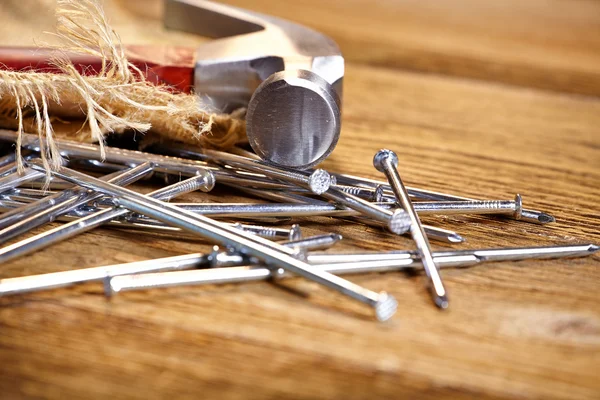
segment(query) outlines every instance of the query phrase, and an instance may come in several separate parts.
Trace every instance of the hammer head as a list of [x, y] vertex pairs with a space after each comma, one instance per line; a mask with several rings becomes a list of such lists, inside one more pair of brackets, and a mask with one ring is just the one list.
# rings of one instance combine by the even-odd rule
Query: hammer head
[[250, 145], [260, 157], [275, 164], [288, 167], [307, 168], [317, 164], [329, 155], [338, 141], [341, 125], [341, 106], [344, 60], [337, 45], [328, 37], [306, 27], [273, 17], [203, 0], [165, 0], [165, 23], [166, 27], [218, 38], [198, 48], [194, 76], [196, 92], [206, 96], [208, 101], [217, 109], [224, 112], [247, 106], [247, 132]]

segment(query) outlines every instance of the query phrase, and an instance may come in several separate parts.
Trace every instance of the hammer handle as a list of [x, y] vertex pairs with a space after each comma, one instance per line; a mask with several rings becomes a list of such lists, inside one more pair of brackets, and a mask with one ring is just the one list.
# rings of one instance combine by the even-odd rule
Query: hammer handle
[[[194, 79], [195, 49], [186, 47], [168, 46], [152, 46], [140, 45], [138, 46], [125, 46], [129, 62], [141, 70], [148, 81], [154, 84], [164, 84], [182, 92], [189, 92], [193, 89]], [[0, 70], [31, 71], [53, 73], [61, 73], [60, 69], [52, 64], [51, 60], [57, 53], [49, 49], [29, 47], [0, 47]], [[69, 59], [80, 73], [84, 75], [90, 75], [97, 74], [102, 68], [101, 58], [88, 55], [73, 53], [66, 53]]]

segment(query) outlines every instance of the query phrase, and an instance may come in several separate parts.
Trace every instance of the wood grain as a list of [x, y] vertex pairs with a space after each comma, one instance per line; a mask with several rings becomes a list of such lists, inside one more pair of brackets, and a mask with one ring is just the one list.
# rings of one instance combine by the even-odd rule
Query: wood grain
[[473, 0], [438, 1], [434, 0], [388, 0], [367, 2], [363, 0], [329, 1], [311, 0], [284, 2], [274, 0], [225, 0], [230, 4], [275, 14], [315, 28], [334, 37], [342, 48], [344, 56], [351, 61], [386, 67], [485, 80], [565, 92], [596, 95], [600, 94], [600, 3], [594, 0], [539, 0], [494, 2]]
[[[0, 399], [41, 398], [138, 398], [301, 399], [324, 398], [592, 399], [600, 397], [600, 256], [585, 259], [509, 262], [442, 271], [452, 302], [448, 312], [436, 311], [423, 287], [423, 275], [365, 274], [350, 279], [370, 289], [389, 291], [401, 301], [397, 316], [385, 325], [374, 321], [369, 310], [304, 279], [290, 279], [277, 285], [264, 283], [178, 288], [125, 294], [106, 301], [98, 284], [0, 299]], [[472, 197], [507, 198], [521, 192], [528, 207], [548, 211], [557, 217], [557, 224], [539, 226], [505, 219], [476, 217], [426, 217], [423, 221], [460, 232], [469, 241], [457, 247], [434, 243], [435, 248], [470, 248], [600, 242], [598, 207], [600, 196], [600, 101], [594, 96], [573, 96], [568, 80], [589, 79], [589, 88], [600, 87], [593, 65], [576, 61], [598, 57], [592, 32], [586, 37], [588, 45], [570, 49], [578, 34], [593, 25], [594, 1], [550, 1], [543, 11], [544, 20], [563, 21], [548, 25], [525, 20], [540, 11], [536, 1], [503, 3], [502, 7], [469, 2], [371, 2], [355, 0], [316, 6], [310, 1], [280, 3], [256, 0], [246, 2], [248, 7], [307, 22], [334, 35], [350, 59], [345, 80], [344, 124], [341, 142], [324, 166], [330, 170], [381, 178], [371, 165], [372, 154], [381, 146], [399, 151], [401, 172], [408, 184]], [[0, 278], [155, 258], [208, 250], [209, 243], [137, 234], [102, 228], [0, 267]], [[499, 71], [481, 69], [477, 80], [457, 78], [470, 75], [453, 69], [463, 45], [486, 42], [499, 53], [520, 32], [524, 38], [535, 28], [541, 38], [560, 38], [536, 47], [539, 57], [532, 57], [534, 46], [514, 52], [514, 60], [535, 59], [529, 72], [515, 81], [501, 70], [519, 74], [511, 63], [500, 64]], [[410, 238], [393, 236], [378, 229], [325, 218], [299, 219], [305, 233], [338, 232], [345, 236], [338, 251], [413, 249]], [[451, 66], [435, 75], [416, 72], [424, 69], [376, 62], [373, 52], [394, 61], [401, 49], [393, 44], [411, 40], [399, 31], [414, 30], [414, 37], [441, 34], [440, 20], [469, 21], [469, 26], [445, 37], [443, 52], [419, 54], [432, 65]], [[151, 15], [127, 11], [135, 2], [107, 4], [118, 30], [127, 23], [123, 36], [132, 44], [173, 40], [160, 30], [148, 32], [145, 23], [156, 24]], [[240, 195], [218, 187], [213, 193], [187, 195], [183, 201], [235, 201]], [[539, 70], [555, 71], [547, 86], [541, 85]], [[409, 10], [415, 16], [408, 25], [406, 12], [390, 15], [389, 9]], [[362, 25], [338, 21], [361, 16]], [[38, 18], [28, 14], [16, 28]], [[136, 186], [148, 192], [157, 182]], [[485, 65], [494, 65], [494, 58], [480, 58]], [[21, 0], [0, 11], [20, 7]], [[452, 4], [451, 14], [439, 11]], [[341, 19], [330, 18], [336, 9]]]

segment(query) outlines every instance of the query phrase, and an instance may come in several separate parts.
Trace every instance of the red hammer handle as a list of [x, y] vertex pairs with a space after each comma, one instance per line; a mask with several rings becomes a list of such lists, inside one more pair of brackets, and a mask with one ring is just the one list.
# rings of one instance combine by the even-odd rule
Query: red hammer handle
[[[142, 71], [149, 82], [156, 84], [165, 84], [183, 92], [190, 92], [194, 83], [193, 75], [194, 71], [195, 49], [186, 47], [160, 46], [126, 46], [126, 53], [130, 62]], [[38, 72], [61, 73], [60, 69], [50, 63], [51, 57], [57, 54], [50, 49], [27, 47], [0, 47], [0, 69], [18, 71], [32, 70]], [[67, 53], [68, 57], [78, 71], [84, 75], [91, 75], [96, 74], [101, 70], [102, 64], [101, 59], [97, 57], [72, 53]]]

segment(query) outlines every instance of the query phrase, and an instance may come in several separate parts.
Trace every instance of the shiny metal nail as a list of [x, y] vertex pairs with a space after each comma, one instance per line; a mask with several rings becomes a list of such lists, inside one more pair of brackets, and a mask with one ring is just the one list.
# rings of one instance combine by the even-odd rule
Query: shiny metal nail
[[[56, 191], [49, 190], [33, 189], [28, 188], [24, 187], [16, 187], [14, 188], [10, 188], [5, 191], [0, 192], [0, 198], [10, 200], [26, 203], [30, 203], [51, 195], [56, 194]], [[73, 186], [72, 184], [69, 184], [69, 188]], [[39, 174], [39, 171], [33, 171]], [[8, 182], [6, 186], [10, 186]], [[2, 179], [0, 177], [0, 182]]]
[[321, 196], [359, 212], [364, 216], [370, 218], [383, 224], [392, 232], [400, 235], [406, 233], [410, 226], [410, 221], [406, 212], [400, 209], [391, 210], [385, 209], [351, 194], [338, 189], [332, 186], [328, 191], [321, 194]]
[[[577, 244], [571, 245], [531, 246], [507, 248], [497, 248], [443, 251], [433, 252], [433, 256], [437, 263], [441, 259], [448, 257], [475, 256], [481, 262], [518, 261], [532, 259], [570, 258], [588, 256], [598, 251], [600, 247], [593, 244]], [[418, 258], [418, 253], [415, 251], [402, 251], [347, 253], [312, 253], [307, 256], [307, 260], [312, 264], [329, 264], [340, 263], [401, 260], [407, 258]]]
[[27, 168], [22, 173], [14, 172], [10, 174], [0, 177], [0, 193], [5, 194], [3, 193], [7, 191], [15, 188], [32, 180], [36, 179], [41, 178], [45, 175], [44, 173]]
[[72, 188], [74, 186], [70, 183], [55, 177], [46, 177], [33, 180], [26, 183], [22, 185], [24, 188], [28, 188], [32, 189], [54, 191], [60, 191]]
[[[116, 207], [114, 208], [106, 208], [82, 218], [80, 218], [58, 227], [49, 230], [4, 247], [0, 249], [0, 264], [21, 256], [28, 254], [88, 231], [119, 217], [129, 214], [129, 210]], [[214, 177], [210, 171], [203, 171], [200, 175], [157, 190], [147, 195], [165, 201], [169, 200], [175, 197], [189, 192], [199, 190], [206, 192], [210, 191], [214, 186]], [[137, 169], [142, 170], [145, 168], [143, 163]]]
[[[286, 192], [268, 192], [263, 197], [284, 201], [276, 204], [242, 203], [176, 203], [177, 206], [197, 213], [219, 217], [254, 217], [258, 215], [263, 218], [270, 217], [295, 217], [328, 216], [337, 217], [360, 216], [360, 212], [338, 205], [312, 199], [304, 196]], [[419, 215], [490, 214], [512, 214], [517, 220], [523, 206], [521, 196], [517, 194], [514, 200], [459, 201], [421, 202], [413, 203], [413, 206]], [[0, 193], [0, 197], [9, 200], [24, 202], [31, 202], [47, 195], [44, 191], [29, 189], [18, 189], [14, 191]], [[380, 207], [391, 210], [397, 207], [395, 203], [374, 203]], [[104, 199], [97, 203], [100, 206], [110, 205], [110, 199]], [[292, 196], [299, 201], [295, 203], [286, 203]], [[256, 193], [256, 190], [244, 189], [251, 193]], [[2, 178], [0, 178], [0, 189], [2, 186]]]
[[[254, 196], [277, 202], [288, 202], [309, 205], [326, 207], [330, 209], [336, 209], [340, 208], [346, 212], [351, 209], [342, 206], [332, 205], [327, 202], [293, 193], [270, 191], [262, 191], [246, 188], [235, 186], [237, 185], [228, 184]], [[465, 241], [458, 233], [448, 230], [426, 225], [423, 226], [428, 236], [433, 240], [442, 241], [448, 243], [459, 243]], [[352, 219], [370, 225], [374, 225], [378, 226], [382, 224], [387, 224], [387, 218], [382, 222], [374, 219], [362, 216], [362, 213], [352, 210], [355, 215]], [[390, 207], [390, 205], [382, 205], [382, 207]], [[313, 216], [315, 216], [315, 209], [313, 209]], [[341, 216], [338, 213], [337, 217]]]
[[[54, 221], [57, 217], [93, 200], [100, 198], [102, 194], [90, 192], [87, 190], [79, 188], [73, 188], [34, 202], [22, 207], [10, 211], [0, 216], [0, 242], [5, 242], [14, 237], [37, 227], [43, 224]], [[138, 180], [152, 172], [153, 168], [152, 163], [145, 163], [127, 170], [117, 172], [105, 177], [112, 183], [119, 185], [127, 185]]]
[[[119, 149], [105, 146], [106, 157], [105, 162], [130, 166], [149, 161], [156, 164], [156, 171], [161, 172], [180, 174], [186, 176], [194, 176], [198, 168], [212, 169], [219, 181], [235, 183], [238, 178], [209, 165], [202, 161], [165, 156], [130, 150]], [[65, 140], [57, 140], [62, 154], [71, 158], [77, 158], [89, 160], [99, 160], [100, 150], [99, 145], [87, 144]], [[391, 193], [391, 188], [387, 182], [380, 181], [344, 174], [332, 174], [330, 180], [335, 178], [338, 184], [344, 185], [369, 187], [375, 189], [380, 185], [387, 191]], [[476, 201], [475, 199], [451, 195], [417, 188], [407, 187], [410, 195], [423, 199], [437, 201]], [[543, 224], [555, 221], [554, 217], [544, 212], [528, 209], [522, 209], [521, 220], [534, 223]], [[37, 135], [23, 134], [23, 147], [33, 151], [39, 150]], [[0, 129], [0, 140], [13, 142], [14, 138], [14, 131]], [[16, 171], [16, 165], [13, 170], [9, 169], [9, 173]], [[0, 177], [4, 168], [0, 167]]]
[[[277, 266], [326, 286], [374, 308], [378, 320], [387, 320], [394, 314], [397, 307], [396, 299], [384, 292], [377, 293], [361, 287], [346, 280], [325, 272], [293, 257], [293, 250], [256, 236], [252, 236], [203, 216], [191, 213], [160, 201], [91, 177], [73, 170], [63, 167], [56, 171], [52, 171], [53, 174], [77, 184], [113, 197], [118, 204], [132, 211], [143, 214], [208, 238], [224, 245], [258, 258], [269, 265]], [[43, 165], [37, 161], [32, 161], [31, 168], [44, 171]]]
[[[198, 169], [212, 170], [218, 182], [227, 182], [245, 184], [250, 180], [249, 176], [241, 174], [235, 170], [227, 170], [209, 165], [203, 161], [174, 157], [104, 146], [105, 160], [100, 160], [100, 148], [96, 145], [57, 139], [62, 155], [71, 159], [80, 159], [89, 163], [95, 160], [105, 163], [132, 166], [145, 162], [152, 162], [155, 166], [155, 172], [189, 176], [195, 176]], [[321, 170], [310, 173], [288, 169], [272, 167], [268, 164], [262, 162], [263, 172], [268, 171], [270, 176], [278, 176], [295, 184], [307, 183], [305, 187], [313, 191], [319, 192], [326, 189], [331, 182], [329, 174]], [[39, 151], [39, 141], [36, 135], [22, 134], [22, 147], [32, 151]], [[14, 133], [0, 128], [0, 140], [14, 140]], [[265, 178], [265, 174], [258, 174], [254, 187], [266, 186], [270, 184]]]
[[382, 149], [376, 153], [373, 160], [373, 164], [377, 170], [385, 174], [396, 197], [399, 203], [407, 213], [410, 219], [410, 233], [417, 247], [418, 253], [429, 281], [429, 287], [435, 304], [440, 308], [444, 309], [448, 307], [448, 300], [446, 291], [432, 254], [432, 250], [423, 227], [410, 199], [406, 189], [397, 170], [398, 159], [396, 155], [393, 151], [386, 149]]
[[[237, 223], [232, 223], [231, 226], [241, 230], [247, 232], [261, 236], [261, 237], [274, 239], [279, 238], [284, 238], [288, 240], [294, 240], [301, 239], [302, 235], [301, 229], [299, 225], [297, 224], [292, 225], [291, 229], [280, 228], [252, 225]], [[144, 221], [140, 220], [139, 222]]]
[[282, 167], [276, 167], [265, 162], [247, 158], [228, 153], [212, 150], [205, 150], [204, 152], [206, 159], [215, 162], [219, 162], [249, 170], [272, 178], [300, 186], [310, 190], [316, 194], [321, 194], [325, 192], [331, 184], [331, 177], [327, 171], [320, 169], [315, 170], [311, 173]]
[[[219, 260], [215, 260], [215, 253], [204, 254], [200, 253], [195, 253], [182, 256], [169, 257], [153, 260], [148, 260], [129, 263], [50, 273], [11, 278], [0, 279], [0, 297], [71, 286], [79, 283], [101, 281], [108, 277], [149, 272], [154, 272], [167, 270], [171, 271], [192, 268], [197, 268], [217, 263], [225, 263], [225, 256], [221, 255]], [[320, 235], [283, 243], [286, 247], [311, 250], [328, 248], [341, 239], [340, 235], [331, 234], [327, 235]], [[223, 253], [219, 251], [217, 255]]]
[[[433, 226], [421, 224], [426, 234], [429, 239], [450, 244], [462, 243], [466, 241], [464, 237], [454, 231]], [[362, 216], [346, 217], [346, 220], [375, 227], [380, 227], [380, 224], [368, 218]]]
[[[276, 197], [281, 200], [310, 200], [310, 204], [291, 203], [285, 204], [209, 203], [172, 203], [176, 206], [197, 213], [215, 218], [242, 218], [259, 219], [279, 217], [335, 216], [333, 217], [356, 216], [352, 218], [366, 224], [379, 226], [380, 222], [374, 221], [367, 218], [357, 217], [361, 214], [355, 210], [336, 206], [326, 202], [288, 193], [283, 197]], [[130, 229], [153, 231], [167, 231], [178, 232], [179, 229], [165, 225], [161, 222], [138, 215], [127, 216], [127, 221], [111, 221], [112, 226]], [[450, 243], [460, 243], [464, 241], [463, 237], [453, 231], [426, 225], [422, 225], [429, 239]], [[290, 231], [268, 227], [255, 227], [249, 226], [246, 230], [264, 237], [286, 237], [290, 236]], [[86, 216], [98, 211], [93, 208], [80, 209], [72, 210], [72, 215], [62, 216], [59, 220], [70, 222], [73, 218]], [[0, 200], [0, 210], [23, 205], [23, 204]], [[391, 208], [390, 204], [381, 204], [385, 208]], [[109, 205], [111, 199], [107, 199], [104, 204]], [[264, 197], [270, 198], [272, 196], [266, 195]], [[9, 200], [13, 198], [8, 196]]]
[[[439, 201], [478, 201], [475, 199], [427, 190], [406, 186], [407, 190], [410, 196], [424, 200]], [[388, 182], [381, 181], [345, 174], [333, 174], [336, 178], [339, 184], [369, 187], [374, 189], [380, 186], [388, 193], [392, 193], [392, 189]], [[543, 224], [555, 222], [555, 218], [551, 215], [541, 211], [529, 209], [522, 209], [520, 220], [533, 223]]]
[[[280, 270], [273, 270], [265, 267], [249, 266], [240, 266], [214, 269], [142, 274], [136, 275], [122, 275], [111, 278], [105, 288], [113, 293], [134, 290], [144, 290], [148, 289], [183, 285], [220, 284], [267, 280], [274, 277], [283, 278], [290, 276]], [[586, 256], [598, 251], [599, 247], [593, 244], [579, 245], [540, 247], [532, 247], [505, 249], [487, 249], [468, 251], [434, 253], [436, 264], [441, 268], [470, 266], [489, 261], [517, 260], [520, 254], [521, 259], [575, 257]], [[343, 255], [345, 262], [323, 264], [322, 268], [331, 273], [342, 274], [397, 271], [405, 269], [423, 268], [416, 252], [402, 252], [405, 257], [400, 257], [399, 253], [393, 254], [394, 258], [368, 259], [364, 258], [354, 262], [347, 259], [357, 255]], [[340, 261], [339, 255], [332, 255], [329, 260], [337, 256]], [[190, 259], [194, 259], [196, 255], [189, 255]], [[315, 255], [315, 261], [321, 256]]]
[[[218, 217], [251, 217], [255, 216], [266, 217], [300, 217], [323, 216], [341, 217], [360, 216], [361, 212], [346, 207], [324, 202], [311, 204], [289, 203], [174, 203], [179, 207], [196, 213]], [[465, 202], [423, 202], [413, 203], [415, 210], [421, 215], [488, 214], [514, 214], [520, 212], [521, 199], [518, 194], [515, 200], [502, 200]], [[393, 210], [397, 208], [396, 204], [376, 203], [379, 207], [389, 210]]]
[[510, 215], [517, 220], [521, 218], [522, 210], [522, 198], [518, 193], [513, 200], [495, 200], [473, 201], [450, 201], [428, 202], [413, 202], [412, 205], [419, 215], [430, 215], [428, 214], [445, 215], [463, 214], [472, 215], [483, 214]]
[[392, 233], [402, 234], [408, 230], [408, 218], [403, 210], [390, 211], [377, 206], [352, 194], [343, 191], [332, 186], [332, 182], [329, 173], [323, 170], [316, 170], [307, 177], [307, 172], [290, 170], [284, 168], [271, 166], [263, 162], [227, 153], [210, 150], [205, 150], [206, 159], [245, 168], [255, 172], [261, 173], [272, 178], [299, 185], [309, 189], [314, 193], [342, 204], [347, 207], [358, 211], [364, 215], [383, 223]]
[[[128, 220], [120, 220], [112, 220], [106, 223], [108, 227], [115, 228], [161, 234], [161, 233], [168, 234], [172, 238], [185, 238], [187, 239], [198, 238], [198, 236], [182, 230], [180, 228], [167, 225], [159, 221], [149, 219], [148, 223], [138, 222], [132, 222]], [[289, 240], [289, 238], [295, 236], [293, 230], [289, 229], [266, 226], [253, 225], [237, 223], [231, 223], [223, 222], [227, 225], [247, 233], [263, 237], [272, 240]], [[59, 219], [67, 221], [72, 221], [83, 217], [65, 216]], [[0, 248], [0, 261], [2, 253]]]

